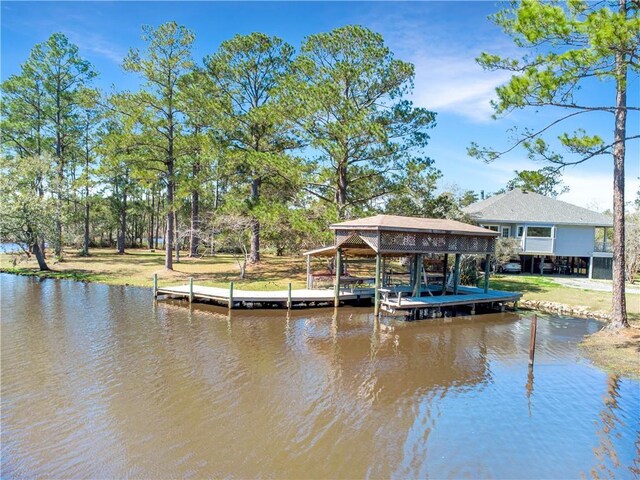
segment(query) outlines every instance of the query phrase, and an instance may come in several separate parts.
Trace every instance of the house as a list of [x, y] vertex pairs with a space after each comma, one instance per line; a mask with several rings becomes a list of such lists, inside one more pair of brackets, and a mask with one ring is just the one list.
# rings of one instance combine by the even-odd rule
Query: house
[[612, 279], [612, 247], [611, 243], [612, 219], [605, 215], [536, 193], [515, 189], [504, 193], [493, 196], [465, 207], [463, 211], [482, 226], [497, 232], [503, 237], [512, 237], [519, 240], [519, 255], [523, 272], [583, 274], [591, 278]]

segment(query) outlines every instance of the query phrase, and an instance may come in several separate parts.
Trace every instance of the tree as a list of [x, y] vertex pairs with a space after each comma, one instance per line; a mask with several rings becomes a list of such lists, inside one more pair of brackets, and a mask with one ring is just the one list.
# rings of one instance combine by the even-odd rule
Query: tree
[[0, 202], [2, 206], [2, 215], [0, 215], [0, 237], [5, 241], [16, 242], [28, 256], [30, 249], [34, 254], [41, 271], [49, 270], [40, 245], [40, 239], [47, 237], [52, 229], [51, 223], [53, 208], [51, 198], [39, 194], [42, 182], [50, 177], [52, 160], [44, 156], [25, 156], [11, 157], [3, 155], [0, 159]]
[[89, 62], [81, 58], [77, 46], [71, 43], [64, 34], [54, 33], [46, 42], [36, 45], [31, 52], [27, 61], [23, 66], [24, 74], [36, 79], [40, 83], [45, 94], [43, 99], [44, 125], [48, 130], [53, 144], [53, 154], [56, 174], [50, 185], [57, 198], [55, 218], [54, 250], [57, 257], [61, 256], [63, 243], [62, 234], [63, 220], [62, 203], [66, 194], [66, 170], [70, 161], [71, 153], [77, 145], [79, 126], [78, 115], [83, 93], [92, 80], [97, 74]]
[[406, 181], [408, 165], [413, 164], [420, 170], [430, 167], [431, 161], [420, 156], [420, 149], [426, 145], [429, 138], [426, 131], [435, 125], [435, 114], [423, 108], [415, 108], [410, 101], [401, 98], [411, 90], [415, 70], [411, 64], [396, 59], [385, 44], [381, 35], [361, 26], [345, 26], [326, 33], [312, 35], [306, 38], [287, 83], [289, 108], [304, 137], [317, 156], [308, 162], [311, 180], [305, 189], [311, 194], [335, 206], [339, 220], [393, 192]]
[[506, 190], [512, 190], [516, 188], [523, 190], [528, 191], [555, 198], [560, 194], [565, 193], [569, 190], [568, 186], [562, 186], [561, 174], [556, 168], [550, 167], [546, 167], [539, 170], [529, 170], [515, 171], [516, 176], [506, 184]]
[[[496, 160], [519, 146], [525, 147], [531, 158], [542, 158], [558, 170], [571, 165], [578, 165], [598, 156], [611, 154], [613, 161], [613, 211], [614, 215], [612, 328], [628, 327], [625, 296], [625, 238], [624, 169], [626, 142], [640, 138], [640, 134], [626, 134], [627, 111], [639, 111], [640, 107], [627, 105], [628, 73], [637, 74], [640, 70], [640, 19], [638, 3], [624, 0], [592, 3], [580, 0], [573, 0], [567, 3], [524, 0], [494, 15], [493, 19], [514, 41], [518, 47], [526, 48], [534, 53], [518, 59], [483, 53], [477, 61], [486, 69], [514, 72], [509, 82], [497, 88], [498, 99], [494, 104], [496, 115], [527, 107], [542, 108], [558, 113], [557, 117], [540, 128], [518, 133], [514, 144], [502, 151], [471, 145], [468, 153], [486, 161]], [[555, 152], [543, 137], [554, 129], [577, 120], [584, 122], [583, 116], [611, 114], [613, 137], [605, 139], [597, 134], [590, 135], [581, 128], [558, 135], [558, 143], [569, 153], [569, 159]], [[595, 78], [612, 86], [616, 101], [609, 103], [600, 96], [592, 103], [579, 95], [580, 88]]]
[[[253, 33], [249, 35], [238, 35], [222, 43], [217, 52], [205, 59], [207, 70], [223, 99], [223, 119], [220, 123], [221, 132], [228, 147], [227, 154], [228, 168], [233, 171], [240, 187], [238, 193], [244, 197], [247, 213], [252, 218], [250, 255], [249, 262], [254, 263], [260, 261], [260, 222], [258, 212], [267, 206], [262, 197], [263, 184], [285, 174], [295, 177], [295, 163], [285, 156], [286, 151], [299, 146], [291, 134], [291, 129], [279, 97], [281, 81], [290, 70], [294, 48], [277, 37], [271, 37], [261, 33]], [[271, 202], [279, 199], [272, 197]]]
[[[53, 243], [56, 255], [61, 256], [63, 241], [63, 201], [67, 195], [67, 182], [73, 158], [77, 152], [79, 124], [78, 115], [83, 93], [96, 75], [90, 63], [80, 57], [77, 46], [70, 43], [66, 36], [56, 32], [46, 41], [34, 47], [19, 73], [8, 78], [2, 85], [2, 146], [5, 154], [23, 157], [36, 157], [44, 155], [56, 165], [56, 175], [46, 183], [39, 181], [37, 195], [43, 196], [48, 192], [56, 197], [55, 223], [56, 227], [53, 233]], [[39, 244], [44, 255], [44, 238]]]
[[144, 25], [142, 39], [147, 43], [144, 53], [134, 48], [130, 50], [123, 64], [125, 70], [139, 73], [143, 80], [142, 91], [128, 96], [127, 106], [134, 110], [139, 122], [135, 135], [129, 139], [129, 145], [141, 152], [141, 156], [145, 161], [144, 169], [156, 171], [166, 186], [166, 207], [165, 266], [168, 271], [173, 269], [173, 245], [175, 212], [174, 201], [177, 173], [177, 161], [182, 152], [178, 149], [184, 119], [179, 107], [179, 83], [182, 77], [193, 69], [191, 50], [195, 35], [185, 27], [169, 21], [156, 29]]

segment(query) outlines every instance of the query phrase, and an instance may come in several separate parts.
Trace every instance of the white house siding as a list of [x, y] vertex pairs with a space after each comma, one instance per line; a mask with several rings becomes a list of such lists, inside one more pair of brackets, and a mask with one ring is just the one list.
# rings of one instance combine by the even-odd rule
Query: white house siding
[[556, 235], [554, 253], [557, 256], [592, 256], [594, 248], [595, 229], [591, 226], [562, 226], [560, 225], [556, 227]]

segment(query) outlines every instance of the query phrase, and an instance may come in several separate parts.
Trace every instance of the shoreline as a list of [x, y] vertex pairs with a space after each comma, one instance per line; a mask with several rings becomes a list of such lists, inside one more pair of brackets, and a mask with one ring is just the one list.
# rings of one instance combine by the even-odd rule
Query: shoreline
[[[123, 255], [117, 255], [113, 250], [95, 249], [89, 257], [82, 257], [71, 251], [67, 251], [64, 260], [53, 265], [50, 271], [39, 271], [32, 262], [21, 262], [14, 266], [12, 261], [15, 257], [9, 254], [0, 254], [0, 273], [23, 276], [109, 285], [153, 288], [153, 275], [157, 272], [160, 283], [186, 283], [191, 276], [200, 285], [224, 287], [233, 281], [239, 289], [265, 290], [281, 290], [291, 283], [294, 288], [303, 288], [305, 284], [306, 266], [302, 258], [265, 255], [261, 264], [249, 266], [245, 280], [239, 280], [236, 259], [231, 255], [218, 255], [211, 257], [193, 258], [183, 257], [180, 263], [175, 263], [173, 272], [164, 269], [164, 253], [145, 250], [131, 250]], [[518, 308], [581, 318], [590, 318], [606, 322], [610, 321], [610, 312], [603, 309], [609, 306], [610, 295], [605, 292], [591, 291], [564, 287], [550, 278], [499, 275], [491, 278], [492, 288], [524, 292]], [[611, 331], [606, 328], [585, 338], [579, 345], [585, 357], [604, 370], [635, 378], [640, 378], [640, 297], [636, 294], [628, 294], [627, 303], [631, 328], [619, 331]], [[352, 267], [356, 274], [367, 274], [368, 265], [353, 263]]]

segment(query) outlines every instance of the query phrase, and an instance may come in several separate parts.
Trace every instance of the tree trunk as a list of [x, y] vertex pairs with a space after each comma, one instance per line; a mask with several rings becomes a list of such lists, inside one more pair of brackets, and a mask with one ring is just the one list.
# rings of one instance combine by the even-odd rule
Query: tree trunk
[[154, 245], [154, 249], [158, 250], [158, 242], [160, 231], [160, 216], [161, 198], [161, 194], [159, 191], [159, 197], [156, 204], [156, 224], [155, 228]]
[[154, 249], [154, 224], [155, 202], [155, 191], [152, 191], [151, 199], [150, 218], [150, 222], [148, 234], [148, 249], [150, 250]]
[[[253, 218], [251, 222], [251, 244], [249, 260], [250, 263], [254, 264], [260, 261], [260, 224], [258, 219]], [[252, 205], [255, 205], [259, 200], [261, 179], [257, 178], [252, 180], [251, 187], [251, 197]]]
[[339, 220], [344, 220], [345, 214], [346, 199], [347, 187], [348, 182], [347, 179], [347, 169], [346, 165], [342, 165], [337, 169], [338, 176], [338, 180], [336, 192], [336, 202], [338, 217]]
[[127, 200], [127, 196], [125, 192], [122, 200], [120, 216], [120, 229], [117, 240], [117, 254], [125, 254], [126, 230], [126, 218]]
[[178, 217], [177, 212], [174, 212], [174, 224], [175, 238], [174, 242], [175, 250], [175, 261], [176, 263], [180, 263], [180, 240], [178, 224]]
[[199, 193], [196, 188], [192, 191], [191, 214], [190, 243], [190, 252], [189, 256], [193, 257], [197, 256], [199, 243]]
[[37, 239], [33, 242], [32, 249], [38, 263], [40, 271], [46, 271], [50, 270], [46, 262]]
[[174, 195], [174, 185], [173, 170], [174, 166], [172, 161], [169, 161], [167, 167], [168, 167], [167, 190], [167, 210], [166, 223], [167, 225], [165, 239], [164, 238], [165, 246], [165, 268], [168, 270], [173, 270], [173, 249], [174, 223], [173, 209]]
[[[627, 74], [627, 65], [623, 54], [616, 52], [616, 102], [613, 159], [614, 166], [613, 175], [613, 284], [611, 328], [618, 328], [629, 327], [626, 308], [625, 287], [625, 234], [624, 171], [626, 124], [627, 111], [626, 106]], [[625, 0], [619, 0], [621, 12], [625, 13]]]
[[84, 234], [83, 247], [82, 256], [89, 256], [89, 239], [90, 217], [90, 208], [88, 198], [88, 192], [85, 201], [84, 224]]

